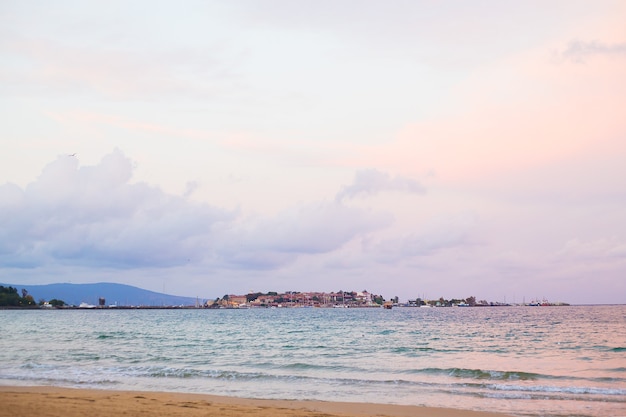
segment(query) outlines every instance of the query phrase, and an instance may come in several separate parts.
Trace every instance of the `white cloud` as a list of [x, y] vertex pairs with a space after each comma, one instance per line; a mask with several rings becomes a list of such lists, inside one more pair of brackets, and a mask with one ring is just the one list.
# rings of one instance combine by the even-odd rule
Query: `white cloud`
[[336, 201], [340, 202], [347, 198], [348, 199], [354, 198], [361, 195], [374, 195], [382, 192], [397, 191], [415, 194], [424, 194], [427, 190], [418, 182], [409, 178], [398, 176], [392, 178], [387, 174], [375, 169], [359, 170], [355, 175], [353, 183], [347, 186], [343, 187], [341, 191], [336, 195]]
[[336, 202], [322, 202], [299, 205], [267, 218], [240, 218], [238, 212], [223, 210], [204, 203], [196, 203], [185, 198], [196, 186], [191, 181], [184, 196], [175, 196], [142, 182], [132, 183], [133, 162], [117, 149], [93, 166], [80, 166], [77, 158], [63, 154], [45, 167], [39, 177], [23, 189], [10, 183], [0, 187], [0, 221], [4, 226], [0, 231], [0, 262], [7, 267], [26, 268], [55, 265], [71, 265], [89, 268], [117, 268], [121, 269], [158, 268], [201, 264], [208, 268], [263, 270], [279, 268], [292, 262], [301, 255], [312, 255], [333, 252], [354, 239], [390, 225], [394, 219], [391, 214], [348, 207]]
[[4, 265], [34, 267], [49, 263], [73, 264], [96, 267], [106, 266], [124, 268], [170, 266], [184, 264], [190, 258], [202, 256], [208, 246], [214, 225], [234, 218], [234, 214], [205, 204], [191, 203], [180, 197], [166, 194], [158, 188], [142, 183], [130, 183], [133, 163], [117, 149], [95, 166], [80, 167], [76, 158], [64, 154], [45, 167], [37, 180], [29, 184], [24, 190], [9, 184], [0, 187], [0, 222], [4, 225], [0, 231], [0, 258]]

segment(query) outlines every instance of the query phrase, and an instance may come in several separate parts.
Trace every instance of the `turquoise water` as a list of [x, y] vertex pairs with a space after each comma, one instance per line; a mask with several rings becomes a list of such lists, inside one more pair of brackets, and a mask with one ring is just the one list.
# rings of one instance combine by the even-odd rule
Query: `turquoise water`
[[422, 405], [498, 411], [521, 415], [626, 416], [626, 306], [558, 307], [335, 309], [163, 310], [94, 310], [0, 311], [0, 385], [51, 385], [89, 388], [176, 391], [259, 398], [311, 399]]

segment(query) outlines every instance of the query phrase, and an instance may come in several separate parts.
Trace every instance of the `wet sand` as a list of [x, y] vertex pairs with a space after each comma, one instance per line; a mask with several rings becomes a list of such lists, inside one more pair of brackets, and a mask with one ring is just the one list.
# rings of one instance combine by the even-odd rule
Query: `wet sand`
[[148, 416], [197, 417], [217, 416], [226, 417], [332, 417], [367, 417], [371, 416], [408, 417], [504, 417], [504, 414], [453, 409], [379, 404], [313, 401], [265, 400], [239, 398], [198, 394], [128, 391], [118, 391], [48, 387], [0, 386], [0, 417], [86, 417]]

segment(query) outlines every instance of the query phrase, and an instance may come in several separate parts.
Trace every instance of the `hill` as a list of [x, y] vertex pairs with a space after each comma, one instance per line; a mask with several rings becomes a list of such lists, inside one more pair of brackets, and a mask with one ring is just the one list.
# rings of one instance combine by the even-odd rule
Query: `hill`
[[197, 298], [169, 295], [146, 290], [137, 287], [121, 284], [111, 283], [78, 284], [62, 283], [56, 284], [32, 285], [0, 284], [5, 287], [16, 287], [20, 293], [23, 288], [38, 302], [42, 299], [48, 301], [52, 299], [64, 300], [66, 304], [79, 306], [82, 301], [89, 304], [98, 305], [99, 298], [104, 298], [107, 305], [116, 304], [120, 306], [162, 306], [195, 305]]

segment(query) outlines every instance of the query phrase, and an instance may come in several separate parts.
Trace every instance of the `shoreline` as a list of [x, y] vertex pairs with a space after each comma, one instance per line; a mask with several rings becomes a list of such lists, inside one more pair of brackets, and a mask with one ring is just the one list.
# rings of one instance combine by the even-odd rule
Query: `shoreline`
[[129, 391], [70, 388], [51, 386], [22, 386], [0, 385], [0, 417], [9, 416], [82, 417], [86, 415], [93, 417], [109, 417], [113, 415], [162, 415], [186, 417], [197, 417], [211, 415], [217, 415], [235, 417], [294, 417], [294, 412], [303, 417], [499, 417], [505, 417], [509, 414], [447, 408], [383, 404], [320, 401], [316, 400], [275, 400], [232, 397], [207, 394], [149, 391]]

